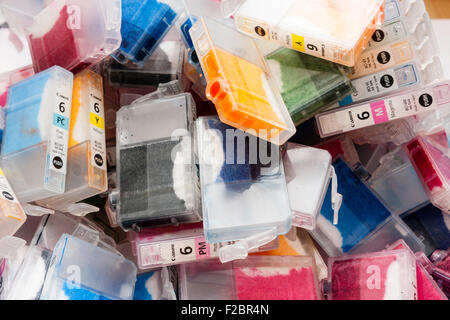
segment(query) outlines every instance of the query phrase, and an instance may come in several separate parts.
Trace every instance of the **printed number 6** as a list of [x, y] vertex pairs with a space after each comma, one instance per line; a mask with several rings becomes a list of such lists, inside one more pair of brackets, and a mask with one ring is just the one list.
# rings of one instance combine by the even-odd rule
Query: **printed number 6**
[[369, 118], [370, 116], [369, 112], [366, 111], [361, 114], [357, 114], [358, 119], [363, 120], [365, 120]]
[[318, 50], [317, 46], [316, 46], [312, 44], [307, 44], [307, 47], [309, 50], [318, 51]]
[[184, 250], [184, 252], [182, 248], [180, 248], [180, 253], [184, 255], [187, 255], [192, 253], [192, 248], [190, 247], [185, 247]]
[[98, 103], [94, 103], [94, 109], [96, 113], [99, 113], [100, 109], [99, 108], [99, 104]]
[[59, 105], [59, 109], [61, 113], [64, 113], [65, 111], [65, 103], [63, 102], [62, 101]]

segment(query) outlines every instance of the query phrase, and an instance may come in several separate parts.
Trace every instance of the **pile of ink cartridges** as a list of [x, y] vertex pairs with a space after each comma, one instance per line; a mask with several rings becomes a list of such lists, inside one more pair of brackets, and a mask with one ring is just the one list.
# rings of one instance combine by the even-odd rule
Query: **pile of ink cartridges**
[[[450, 80], [445, 81], [432, 25], [423, 0], [29, 0], [0, 0], [0, 52], [3, 69], [0, 75], [1, 134], [0, 173], [0, 299], [139, 300], [188, 300], [192, 299], [251, 300], [446, 300], [450, 293]], [[25, 57], [26, 65], [17, 65], [16, 60]]]

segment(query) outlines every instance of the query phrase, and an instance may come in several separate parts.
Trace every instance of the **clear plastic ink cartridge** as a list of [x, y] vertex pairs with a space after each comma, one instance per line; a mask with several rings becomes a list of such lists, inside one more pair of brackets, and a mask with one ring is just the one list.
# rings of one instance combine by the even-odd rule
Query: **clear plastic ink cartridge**
[[329, 258], [328, 262], [329, 278], [326, 286], [329, 291], [327, 293], [329, 300], [417, 300], [417, 281], [415, 259], [414, 255], [410, 251], [405, 249], [355, 255], [351, 255], [334, 258]]
[[120, 195], [117, 207], [119, 225], [126, 230], [133, 229], [149, 225], [167, 225], [188, 222], [196, 222], [201, 219], [200, 204], [200, 194], [197, 169], [194, 162], [194, 148], [193, 129], [195, 113], [195, 105], [189, 93], [183, 93], [178, 95], [155, 99], [145, 96], [135, 101], [130, 105], [122, 107], [117, 114], [117, 176]]
[[[439, 287], [438, 285], [423, 265], [418, 261], [416, 256], [416, 264], [417, 286], [417, 300], [448, 300], [448, 299]], [[411, 254], [414, 254], [403, 240], [399, 240], [386, 249], [389, 250], [398, 250], [405, 249], [410, 250]]]
[[381, 144], [391, 142], [398, 146], [408, 142], [416, 136], [414, 129], [414, 124], [415, 120], [411, 118], [404, 119], [398, 119], [383, 123], [379, 125], [367, 127], [358, 130], [352, 131], [348, 134], [355, 143], [360, 145], [367, 144]]
[[175, 290], [171, 281], [168, 268], [161, 268], [161, 269], [152, 271], [137, 275], [137, 278], [134, 291], [133, 300], [176, 300], [176, 295]]
[[117, 254], [101, 248], [73, 236], [67, 234], [63, 234], [55, 246], [41, 295], [40, 300], [131, 300], [133, 296], [137, 270], [135, 265], [130, 261]]
[[26, 215], [19, 202], [7, 179], [4, 174], [0, 167], [0, 231], [0, 239], [7, 236], [13, 236], [20, 227], [26, 220]]
[[207, 82], [206, 96], [214, 103], [221, 120], [229, 125], [279, 145], [285, 143], [295, 132], [295, 127], [279, 92], [275, 80], [271, 75], [254, 40], [240, 33], [236, 30], [224, 24], [208, 19], [200, 18], [190, 30], [191, 36]]
[[102, 77], [91, 70], [86, 70], [74, 76], [74, 86], [72, 98], [71, 121], [69, 132], [69, 137], [66, 186], [65, 191], [62, 195], [55, 196], [37, 201], [39, 205], [63, 212], [67, 212], [77, 215], [84, 215], [88, 213], [99, 211], [96, 207], [83, 203], [78, 202], [104, 192], [107, 190], [106, 152]]
[[203, 262], [187, 264], [180, 267], [180, 299], [210, 300], [220, 299], [225, 300], [320, 300], [321, 296], [318, 283], [314, 258], [306, 256], [251, 256], [244, 260], [221, 265], [211, 262]]
[[335, 223], [337, 223], [337, 216], [339, 209], [341, 200], [341, 196], [337, 191], [337, 178], [331, 163], [331, 157], [328, 151], [289, 143], [288, 142], [286, 151], [283, 156], [283, 161], [291, 208], [293, 213], [293, 225], [303, 228], [311, 230], [315, 228], [317, 218], [331, 179], [333, 192], [332, 200], [336, 211]]
[[438, 108], [444, 108], [450, 106], [450, 81], [444, 81], [435, 84], [401, 93], [391, 95], [380, 100], [375, 100], [367, 102], [334, 109], [315, 115], [319, 133], [321, 137], [326, 137], [338, 134], [383, 123], [394, 120], [416, 115], [434, 110]]
[[203, 73], [198, 56], [197, 55], [191, 36], [189, 32], [193, 25], [198, 19], [194, 17], [184, 14], [182, 14], [176, 24], [177, 28], [179, 31], [182, 39], [186, 47], [187, 51], [187, 57], [188, 63], [194, 67], [199, 75], [202, 82], [206, 82]]
[[375, 191], [393, 214], [401, 214], [409, 212], [425, 204], [429, 201], [428, 197], [414, 169], [405, 152], [400, 147], [380, 158], [380, 165], [372, 174], [370, 178], [367, 182], [371, 189]]
[[[419, 135], [403, 147], [408, 156], [414, 168], [422, 183], [424, 188], [432, 203], [437, 207], [441, 209], [446, 213], [450, 213], [450, 158], [430, 137], [423, 135]], [[448, 146], [446, 146], [445, 149], [448, 150]]]
[[139, 67], [130, 64], [124, 65], [112, 59], [106, 66], [110, 85], [125, 87], [153, 87], [156, 89], [160, 83], [167, 83], [176, 80], [181, 80], [181, 76], [183, 63], [183, 49], [181, 41], [172, 41], [166, 40], [161, 42], [150, 57], [143, 66]]
[[[414, 212], [419, 225], [423, 228], [428, 235], [431, 240], [430, 242], [435, 245], [435, 249], [446, 249], [450, 247], [450, 215], [444, 212], [440, 209], [431, 204], [425, 206]], [[429, 250], [427, 253], [431, 253]]]
[[409, 62], [416, 61], [423, 71], [426, 64], [430, 62], [434, 57], [438, 55], [438, 47], [433, 34], [429, 36], [425, 36], [420, 43], [415, 43], [413, 39], [409, 38], [370, 49], [364, 51], [358, 59], [353, 68], [346, 68], [346, 72], [350, 79], [356, 79], [395, 67], [398, 67]]
[[302, 1], [294, 0], [273, 1], [269, 0], [246, 0], [233, 15], [235, 20], [237, 29], [244, 33], [263, 40], [273, 41], [280, 45], [344, 65], [353, 66], [375, 30], [377, 26], [381, 25], [384, 19], [384, 0], [353, 0], [343, 2], [339, 0], [314, 0], [306, 4]]
[[25, 34], [24, 33], [24, 29], [30, 26], [33, 22], [34, 17], [40, 13], [50, 1], [48, 0], [2, 0], [0, 3], [0, 11], [5, 20], [10, 28], [21, 35]]
[[26, 31], [35, 71], [39, 72], [56, 65], [76, 73], [98, 62], [113, 52], [119, 47], [121, 40], [120, 30], [121, 26], [121, 0], [94, 0], [90, 1], [80, 0], [54, 0], [34, 18], [34, 22]]
[[208, 0], [217, 3], [220, 5], [221, 12], [224, 18], [225, 17], [229, 17], [233, 16], [233, 13], [237, 10], [239, 6], [244, 0]]
[[[405, 224], [398, 217], [392, 216], [382, 203], [356, 175], [343, 160], [338, 159], [333, 164], [339, 183], [339, 192], [343, 197], [339, 213], [339, 219], [336, 225], [333, 224], [335, 210], [332, 206], [331, 198], [332, 188], [329, 186], [328, 190], [317, 220], [315, 229], [310, 231], [311, 236], [315, 239], [329, 256], [338, 256], [344, 253], [353, 252], [366, 243], [364, 252], [380, 250], [385, 248], [385, 244], [390, 244], [401, 238], [408, 239], [408, 244], [412, 241], [411, 247], [415, 247], [415, 240], [417, 239]], [[377, 236], [377, 241], [368, 241], [369, 238], [373, 239]], [[392, 237], [394, 240], [390, 241]]]
[[121, 28], [122, 42], [119, 49], [112, 55], [115, 59], [121, 63], [125, 63], [129, 61], [141, 67], [143, 67], [148, 59], [153, 53], [172, 26], [178, 17], [178, 15], [182, 8], [182, 2], [178, 0], [167, 0], [163, 1], [153, 0], [121, 0], [122, 10], [122, 24]]
[[329, 152], [332, 158], [332, 162], [336, 161], [340, 156], [347, 163], [352, 167], [358, 164], [360, 160], [358, 154], [356, 150], [355, 145], [349, 135], [342, 135], [329, 139], [315, 146], [317, 148], [325, 150]]
[[6, 127], [2, 142], [1, 159], [4, 172], [21, 203], [38, 200], [63, 193], [65, 189], [70, 118], [73, 86], [73, 74], [59, 67], [55, 66], [9, 87], [6, 113]]
[[442, 66], [438, 56], [434, 56], [430, 61], [423, 65], [419, 64], [415, 61], [410, 62], [381, 71], [373, 74], [367, 75], [351, 81], [352, 88], [352, 94], [348, 96], [339, 102], [340, 107], [353, 103], [373, 99], [404, 90], [411, 89], [422, 86], [444, 79]]
[[217, 117], [199, 117], [196, 122], [198, 153], [200, 165], [200, 176], [202, 195], [202, 204], [205, 238], [210, 243], [240, 240], [235, 245], [222, 248], [221, 261], [232, 260], [237, 256], [245, 258], [248, 248], [254, 246], [260, 246], [272, 240], [278, 235], [286, 234], [290, 229], [292, 217], [285, 177], [279, 146], [268, 142], [222, 123]]
[[22, 263], [16, 274], [14, 281], [14, 285], [5, 297], [10, 300], [39, 300], [51, 259], [53, 251], [58, 241], [64, 233], [70, 234], [91, 244], [115, 252], [115, 243], [113, 239], [105, 235], [101, 229], [85, 218], [81, 218], [58, 213], [47, 215], [41, 218], [39, 223], [30, 242], [29, 248], [26, 253]]
[[[221, 247], [234, 244], [234, 241], [212, 244], [206, 242], [203, 231], [203, 223], [195, 223], [185, 224], [178, 226], [172, 226], [156, 228], [147, 228], [143, 229], [138, 233], [133, 233], [136, 250], [138, 258], [138, 267], [142, 270], [190, 262], [200, 261], [213, 258], [219, 258], [219, 252]], [[277, 244], [277, 240], [260, 248], [253, 251], [264, 251], [274, 249]]]
[[0, 300], [6, 300], [5, 298], [14, 285], [14, 277], [17, 271], [18, 266], [21, 264], [25, 248], [26, 242], [25, 240], [17, 237], [9, 236], [0, 236]]
[[[282, 48], [265, 55], [265, 61], [278, 85], [279, 90], [286, 106], [296, 126], [306, 121], [322, 110], [350, 94], [352, 90], [350, 81], [337, 66], [331, 62], [286, 48]], [[263, 48], [264, 43], [258, 46]]]

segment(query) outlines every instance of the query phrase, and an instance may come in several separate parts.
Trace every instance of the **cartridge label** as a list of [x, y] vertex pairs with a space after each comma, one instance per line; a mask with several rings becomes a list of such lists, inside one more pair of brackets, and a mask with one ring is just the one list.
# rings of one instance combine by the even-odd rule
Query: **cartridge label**
[[89, 94], [90, 114], [90, 137], [91, 141], [90, 145], [91, 149], [91, 156], [92, 166], [96, 167], [103, 170], [106, 170], [106, 153], [105, 130], [104, 114], [103, 93], [95, 87], [92, 87]]
[[171, 241], [154, 244], [149, 244], [140, 246], [140, 260], [142, 266], [147, 267], [154, 265], [167, 265], [193, 261], [198, 260], [218, 257], [220, 248], [227, 245], [236, 243], [233, 241], [213, 244], [207, 243], [204, 237], [198, 237], [196, 238], [191, 238]]
[[320, 114], [316, 116], [318, 126], [321, 137], [324, 137], [354, 130], [382, 123], [396, 119], [412, 116], [435, 109], [444, 105], [450, 106], [450, 86], [448, 81], [443, 83], [407, 93], [394, 96], [386, 99], [359, 105], [342, 108]]
[[67, 168], [68, 140], [69, 136], [69, 132], [73, 83], [66, 75], [59, 74], [55, 81], [56, 85], [56, 89], [53, 109], [52, 124], [50, 131], [50, 137], [47, 154], [45, 184], [47, 189], [57, 193], [62, 193], [65, 189], [65, 179]]
[[406, 63], [414, 58], [414, 53], [412, 45], [407, 41], [403, 41], [401, 42], [387, 45], [368, 50], [363, 52], [353, 68], [346, 68], [347, 75], [352, 79], [355, 79], [361, 77], [393, 67], [401, 63]]
[[385, 95], [392, 92], [419, 84], [419, 79], [415, 64], [409, 64], [398, 67], [389, 69], [378, 73], [353, 80], [352, 81], [353, 92], [350, 99], [347, 99], [339, 104], [342, 106], [351, 103], [369, 99], [373, 99], [379, 96]]
[[368, 48], [374, 48], [382, 46], [386, 44], [400, 40], [406, 39], [407, 35], [406, 29], [404, 25], [401, 21], [396, 21], [396, 22], [385, 24], [375, 31], [368, 43]]

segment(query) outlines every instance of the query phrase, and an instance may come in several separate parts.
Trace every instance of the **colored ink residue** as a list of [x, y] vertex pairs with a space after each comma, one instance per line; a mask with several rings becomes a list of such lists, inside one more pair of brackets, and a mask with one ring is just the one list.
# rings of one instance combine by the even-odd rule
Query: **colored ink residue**
[[417, 271], [417, 288], [418, 300], [445, 300], [442, 295], [442, 293], [438, 291], [436, 287], [437, 285], [431, 277], [422, 267], [420, 267], [417, 261], [416, 273]]
[[[260, 130], [267, 130], [268, 138], [277, 136], [281, 130], [287, 130], [286, 124], [281, 121], [274, 108], [277, 102], [273, 100], [272, 93], [269, 87], [263, 71], [260, 67], [220, 49], [216, 48], [210, 50], [203, 58], [204, 70], [209, 79], [208, 83], [207, 94], [208, 98], [214, 102], [218, 111], [221, 120], [244, 131], [250, 129], [256, 130], [257, 134]], [[271, 130], [275, 130], [272, 134], [271, 135]]]
[[[68, 28], [67, 22], [69, 19], [68, 9], [65, 4], [59, 12], [59, 16], [55, 18], [53, 24], [49, 30], [44, 29], [53, 22], [42, 21], [43, 19], [37, 21], [37, 23], [42, 23], [42, 25], [37, 25], [33, 26], [33, 31], [28, 37], [35, 72], [39, 72], [55, 65], [65, 68], [73, 72], [78, 72], [91, 64], [82, 62], [78, 52], [77, 43], [72, 30]], [[51, 16], [46, 19], [54, 19]]]
[[238, 300], [316, 300], [317, 297], [313, 271], [311, 267], [305, 268], [285, 268], [259, 267], [257, 268], [238, 268], [234, 269], [237, 294]]
[[121, 29], [122, 41], [120, 49], [114, 56], [121, 62], [125, 59], [129, 59], [135, 63], [143, 63], [148, 59], [172, 25], [178, 13], [173, 11], [169, 5], [155, 0], [122, 0], [122, 25]]
[[160, 300], [162, 295], [161, 276], [160, 271], [154, 271], [156, 272], [151, 272], [139, 275], [136, 282], [135, 287], [133, 300]]
[[[396, 256], [389, 256], [370, 258], [361, 258], [345, 260], [339, 260], [334, 262], [332, 268], [332, 289], [333, 300], [372, 300], [395, 299], [396, 295], [400, 293], [396, 283], [401, 271], [398, 267]], [[389, 292], [390, 287], [393, 291]]]
[[266, 57], [266, 59], [274, 77], [277, 81], [284, 101], [295, 124], [298, 125], [305, 121], [324, 108], [351, 93], [351, 88], [350, 81], [339, 70], [336, 65], [328, 61], [288, 49], [281, 49]]
[[332, 225], [334, 213], [331, 204], [331, 186], [329, 186], [327, 193], [320, 212], [323, 219], [319, 216], [318, 224], [326, 223], [328, 227], [327, 235], [331, 239], [342, 239], [342, 245], [338, 242], [333, 244], [340, 247], [344, 253], [350, 250], [386, 219], [390, 216], [390, 213], [369, 189], [361, 182], [344, 161], [338, 160], [333, 164], [339, 183], [339, 191], [343, 196], [343, 200], [339, 214], [339, 223], [336, 225]]
[[10, 154], [24, 149], [40, 143], [47, 138], [51, 119], [49, 118], [51, 106], [48, 100], [52, 94], [51, 89], [51, 81], [52, 73], [44, 73], [26, 80], [11, 87], [10, 86], [8, 104], [6, 111], [6, 121], [7, 127], [4, 134], [2, 155]]
[[94, 292], [82, 287], [78, 286], [66, 281], [63, 286], [62, 289], [66, 299], [69, 300], [112, 300], [95, 292]]

